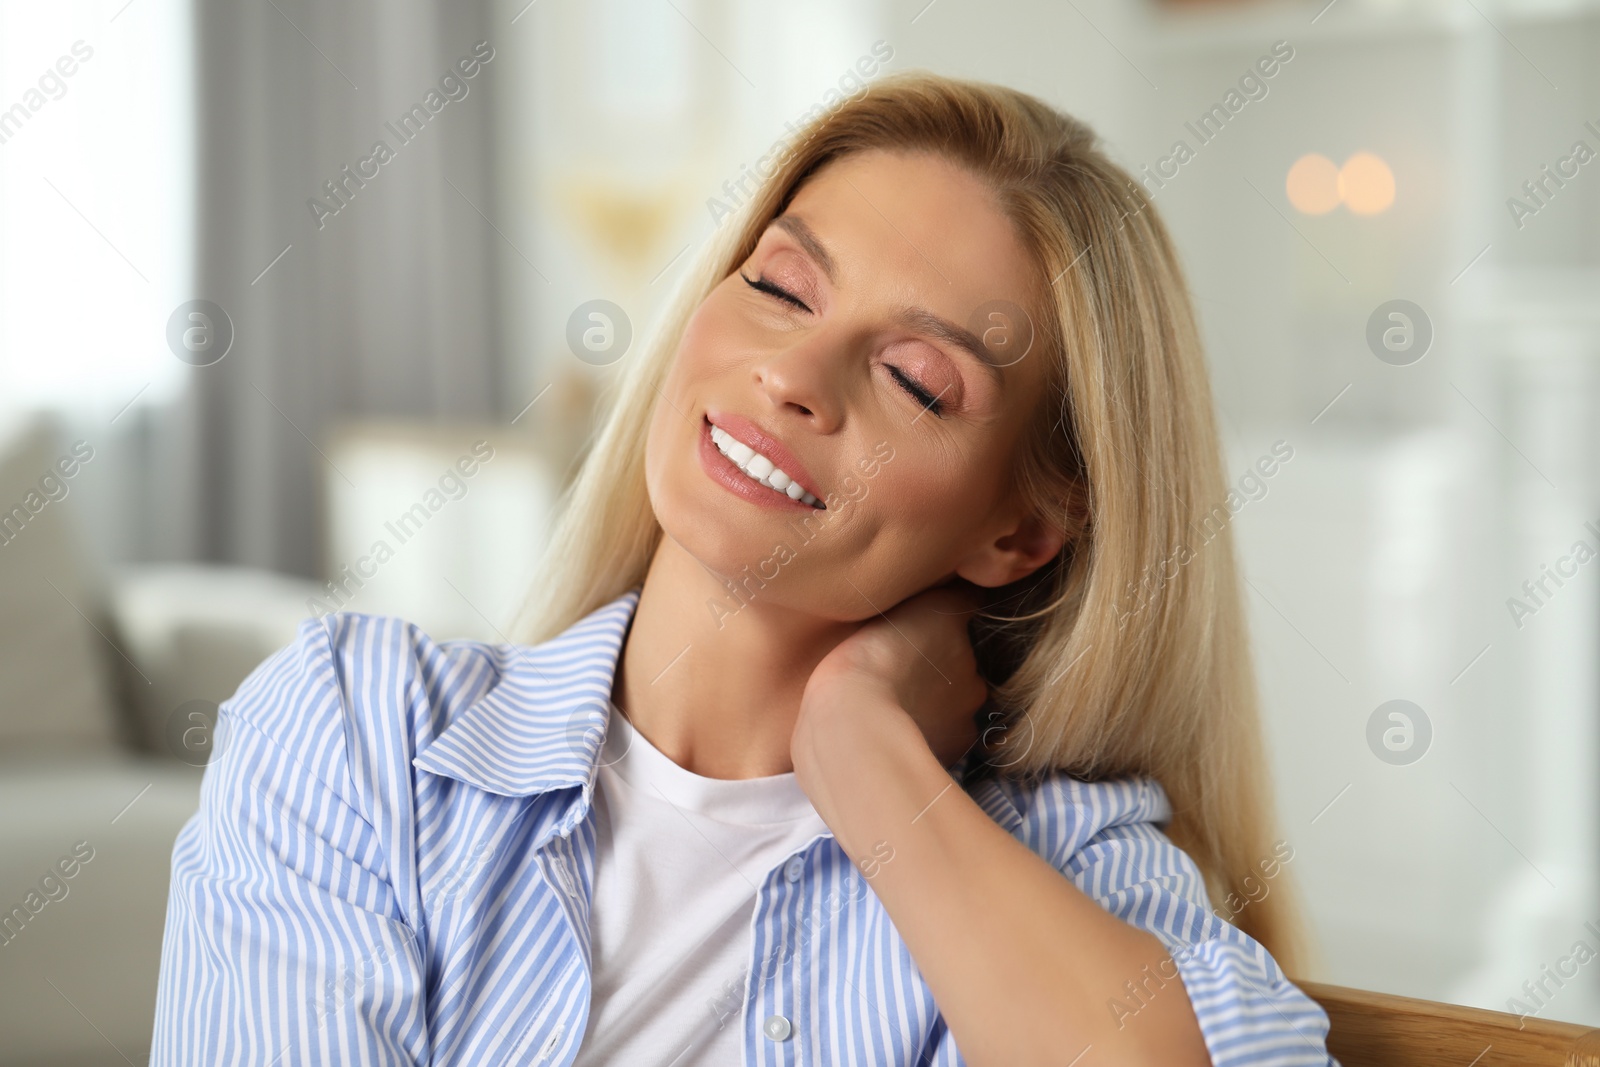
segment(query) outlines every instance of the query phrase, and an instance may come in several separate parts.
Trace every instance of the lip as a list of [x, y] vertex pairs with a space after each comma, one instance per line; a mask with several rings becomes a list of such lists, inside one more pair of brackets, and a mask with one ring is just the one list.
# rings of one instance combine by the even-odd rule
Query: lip
[[716, 447], [709, 434], [713, 425], [723, 430], [747, 446], [764, 455], [822, 503], [823, 495], [817, 491], [815, 481], [793, 453], [779, 442], [764, 433], [750, 421], [739, 416], [726, 414], [708, 414], [703, 418], [699, 438], [699, 459], [705, 472], [734, 493], [754, 503], [783, 510], [812, 514], [825, 510], [788, 497], [753, 480]]

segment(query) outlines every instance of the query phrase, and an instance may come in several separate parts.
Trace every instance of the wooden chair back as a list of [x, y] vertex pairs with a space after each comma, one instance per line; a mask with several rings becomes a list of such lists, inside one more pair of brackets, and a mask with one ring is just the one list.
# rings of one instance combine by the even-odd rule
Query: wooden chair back
[[1345, 1067], [1600, 1067], [1600, 1029], [1476, 1008], [1297, 980], [1295, 984], [1325, 1008], [1330, 1020], [1329, 1052]]

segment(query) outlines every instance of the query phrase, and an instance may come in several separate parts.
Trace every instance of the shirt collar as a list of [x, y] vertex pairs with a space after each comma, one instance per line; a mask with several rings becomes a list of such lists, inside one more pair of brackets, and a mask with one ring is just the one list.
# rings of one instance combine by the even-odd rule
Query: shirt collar
[[485, 694], [459, 714], [413, 762], [415, 767], [504, 796], [529, 796], [562, 787], [590, 787], [609, 718], [613, 682], [622, 645], [641, 591], [637, 586], [589, 614], [556, 637], [535, 646], [504, 644], [487, 646], [498, 677]]
[[[536, 646], [505, 644], [488, 646], [499, 676], [484, 695], [458, 715], [412, 763], [417, 768], [505, 796], [532, 796], [555, 788], [582, 787], [586, 802], [611, 715], [611, 695], [618, 659], [642, 589], [637, 586], [589, 614], [556, 637]], [[972, 760], [970, 753], [950, 769], [957, 782], [964, 782]]]

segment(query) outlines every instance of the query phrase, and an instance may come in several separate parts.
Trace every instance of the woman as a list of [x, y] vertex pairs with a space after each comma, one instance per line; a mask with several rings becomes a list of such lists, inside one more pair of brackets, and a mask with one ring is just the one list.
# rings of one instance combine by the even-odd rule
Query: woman
[[226, 706], [227, 745], [175, 850], [153, 1063], [1328, 1064], [1326, 1015], [1280, 969], [1295, 962], [1284, 865], [1293, 849], [1274, 841], [1208, 382], [1175, 252], [1142, 192], [1095, 147], [1091, 131], [1023, 93], [914, 73], [887, 78], [812, 123], [716, 241], [641, 354], [574, 484], [534, 595], [528, 643], [435, 642], [402, 620], [346, 612], [303, 623], [297, 641], [258, 668]]

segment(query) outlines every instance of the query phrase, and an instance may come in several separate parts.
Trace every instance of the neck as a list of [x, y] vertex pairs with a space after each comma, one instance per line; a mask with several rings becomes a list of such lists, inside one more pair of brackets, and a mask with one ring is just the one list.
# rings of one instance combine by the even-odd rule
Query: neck
[[[792, 772], [790, 741], [807, 681], [818, 662], [860, 624], [824, 619], [775, 603], [775, 583], [734, 597], [713, 574], [669, 537], [663, 536], [647, 573], [618, 665], [611, 699], [642, 736], [681, 767], [706, 777], [729, 779], [760, 777]], [[779, 579], [793, 581], [797, 576], [786, 572]]]

